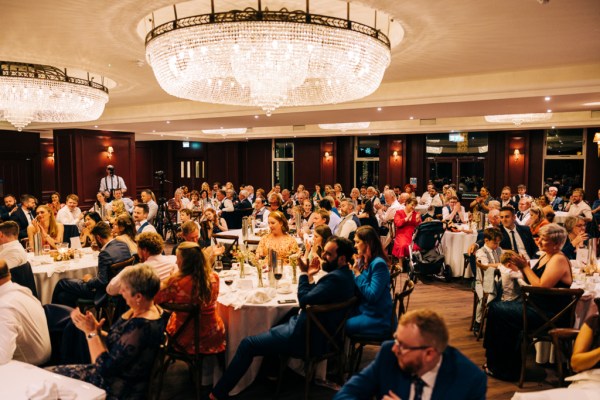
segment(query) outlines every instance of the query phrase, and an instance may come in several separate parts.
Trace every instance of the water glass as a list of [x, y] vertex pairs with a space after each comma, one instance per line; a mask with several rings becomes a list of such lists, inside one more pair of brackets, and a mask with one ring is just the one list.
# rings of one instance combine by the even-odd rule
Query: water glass
[[220, 273], [223, 269], [223, 262], [220, 260], [216, 260], [214, 264], [214, 268], [215, 272]]
[[44, 255], [48, 255], [50, 252], [50, 245], [46, 244], [47, 245], [43, 245], [42, 250], [42, 251]]

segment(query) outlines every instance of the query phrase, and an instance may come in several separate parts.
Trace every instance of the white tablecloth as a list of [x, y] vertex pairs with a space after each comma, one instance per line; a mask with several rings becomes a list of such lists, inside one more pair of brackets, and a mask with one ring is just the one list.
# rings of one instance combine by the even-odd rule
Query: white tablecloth
[[42, 305], [51, 303], [52, 295], [55, 287], [59, 280], [65, 278], [75, 278], [80, 279], [86, 274], [96, 275], [98, 262], [98, 251], [90, 254], [84, 254], [82, 258], [70, 260], [65, 262], [54, 262], [50, 256], [34, 256], [29, 252], [29, 262], [31, 263], [37, 290]]
[[[469, 246], [476, 242], [477, 237], [477, 233], [454, 232], [446, 231], [442, 238], [442, 250], [445, 257], [445, 263], [451, 267], [453, 277], [461, 277], [463, 272], [464, 262], [463, 254], [467, 252]], [[470, 268], [468, 268], [465, 277], [470, 277], [472, 276]]]
[[428, 207], [429, 206], [423, 205], [417, 205], [415, 208], [415, 210], [421, 214], [423, 214], [427, 213]]
[[[292, 284], [292, 294], [278, 294], [269, 302], [262, 304], [245, 304], [240, 308], [236, 310], [234, 305], [223, 305], [221, 302], [229, 292], [230, 288], [225, 285], [223, 277], [221, 279], [221, 290], [217, 310], [224, 322], [227, 334], [227, 344], [226, 357], [227, 365], [232, 360], [242, 339], [246, 337], [265, 332], [273, 326], [293, 308], [298, 306], [297, 302], [279, 305], [278, 300], [289, 299], [297, 300], [297, 286]], [[247, 372], [232, 391], [230, 395], [238, 394], [252, 383], [259, 371], [263, 357], [256, 357]], [[257, 277], [252, 267], [246, 265], [247, 278], [253, 281], [253, 287], [257, 288]], [[251, 293], [253, 291], [245, 291], [238, 290], [234, 293]], [[236, 288], [237, 283], [237, 276], [232, 288]], [[268, 286], [266, 276], [264, 276], [265, 286]], [[239, 271], [232, 271], [237, 275]]]
[[557, 211], [556, 210], [554, 219], [553, 221], [554, 223], [563, 224], [568, 216], [569, 216], [568, 212], [561, 211]]
[[[243, 243], [242, 234], [242, 229], [232, 229], [234, 230], [229, 230], [224, 232], [218, 233], [214, 235], [217, 239], [218, 238], [224, 235], [225, 236], [238, 236], [238, 242], [240, 245]], [[256, 235], [249, 234], [247, 239], [249, 240], [260, 241], [261, 237]], [[302, 239], [299, 238], [295, 236], [293, 236], [296, 240], [299, 245], [302, 244]], [[264, 230], [267, 228], [259, 228], [259, 230]], [[222, 239], [220, 240], [226, 241], [226, 239]]]
[[[27, 400], [28, 387], [30, 390], [35, 386], [40, 387], [45, 384], [48, 386], [55, 383], [62, 398], [68, 398], [102, 400], [106, 398], [105, 391], [85, 382], [62, 376], [26, 363], [12, 360], [8, 363], [0, 366], [0, 399], [9, 400]], [[67, 391], [77, 397], [67, 397]]]

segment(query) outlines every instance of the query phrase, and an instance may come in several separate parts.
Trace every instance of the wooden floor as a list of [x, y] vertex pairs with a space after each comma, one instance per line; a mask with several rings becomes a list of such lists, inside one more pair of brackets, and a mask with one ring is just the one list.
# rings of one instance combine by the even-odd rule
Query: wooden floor
[[[484, 351], [482, 341], [477, 341], [468, 328], [471, 319], [472, 301], [473, 297], [468, 282], [458, 282], [448, 283], [432, 281], [417, 284], [410, 300], [409, 310], [421, 308], [430, 308], [442, 314], [446, 320], [450, 333], [450, 344], [456, 347], [477, 365], [481, 365], [485, 362]], [[524, 389], [519, 389], [516, 383], [503, 382], [492, 378], [488, 378], [488, 387], [487, 398], [498, 400], [511, 398], [517, 390], [522, 391], [534, 391], [552, 388], [556, 381], [556, 376], [552, 368], [545, 369], [535, 365], [532, 358], [529, 363], [528, 376], [532, 380], [524, 384]], [[162, 398], [177, 399], [190, 399], [194, 398], [191, 384], [188, 379], [185, 367], [179, 366], [170, 376], [166, 383], [165, 392]], [[260, 378], [236, 398], [241, 400], [267, 398], [272, 397], [275, 386], [273, 382]], [[290, 372], [286, 377], [281, 399], [303, 399], [303, 382], [302, 378]], [[322, 400], [331, 399], [335, 393], [331, 390], [312, 385], [310, 399]], [[362, 365], [366, 365], [373, 360], [378, 350], [378, 347], [366, 347]], [[407, 278], [400, 276], [401, 281]]]

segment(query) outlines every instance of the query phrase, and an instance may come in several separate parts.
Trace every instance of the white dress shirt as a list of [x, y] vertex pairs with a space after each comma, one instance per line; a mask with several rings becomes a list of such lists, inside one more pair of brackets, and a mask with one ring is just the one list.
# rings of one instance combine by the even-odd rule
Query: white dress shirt
[[429, 193], [430, 192], [426, 192], [421, 196], [420, 203], [421, 204], [428, 206], [427, 207], [431, 206], [435, 207], [439, 207], [443, 206], [443, 203], [439, 194], [437, 192], [433, 198]]
[[[442, 219], [443, 221], [450, 220], [450, 214], [451, 216], [453, 210], [448, 210], [448, 206], [444, 206], [442, 210]], [[464, 207], [462, 205], [458, 214], [462, 223], [464, 223], [468, 222], [468, 220], [466, 216]], [[453, 215], [452, 220], [454, 220], [454, 216]]]
[[328, 224], [331, 230], [331, 232], [335, 232], [339, 223], [341, 222], [341, 217], [338, 216], [335, 212], [331, 211], [330, 212], [330, 220]]
[[72, 211], [69, 207], [66, 206], [61, 208], [58, 212], [56, 217], [56, 221], [65, 225], [78, 225], [80, 218], [79, 218], [82, 214], [82, 213], [79, 207], [75, 207]]
[[[176, 256], [172, 255], [164, 255], [160, 254], [158, 255], [153, 255], [147, 258], [143, 263], [152, 267], [158, 275], [160, 280], [163, 281], [170, 277], [170, 275], [179, 271], [176, 262]], [[121, 276], [126, 267], [110, 281], [107, 286], [106, 291], [109, 295], [114, 296], [118, 295], [120, 293], [121, 283]]]
[[12, 359], [36, 365], [44, 364], [50, 357], [51, 353], [51, 346], [45, 313], [39, 300], [34, 297], [29, 289], [9, 281], [0, 286], [0, 365], [8, 362]]
[[0, 259], [3, 259], [6, 263], [9, 269], [11, 269], [22, 265], [27, 262], [27, 253], [19, 241], [15, 239], [0, 246]]
[[582, 200], [578, 203], [573, 203], [569, 204], [568, 208], [568, 215], [576, 217], [582, 217], [591, 221], [592, 217], [591, 208], [585, 201]]
[[[155, 233], [157, 232], [155, 227], [147, 220], [143, 220], [139, 222], [136, 222], [135, 224], [136, 236], [139, 234], [147, 232], [151, 232]], [[138, 230], [145, 224], [146, 224], [143, 229], [139, 233]], [[145, 223], [149, 222], [148, 223], [148, 224]]]
[[511, 230], [507, 228], [505, 228], [508, 234], [509, 240], [510, 238], [511, 247], [512, 249], [512, 235], [511, 231], [514, 231], [515, 235], [514, 235], [517, 246], [517, 252], [528, 260], [529, 260], [529, 256], [527, 252], [527, 250], [521, 237], [519, 233], [516, 228], [516, 224], [515, 227]]
[[518, 217], [520, 216], [517, 216], [515, 222], [523, 226], [528, 226], [531, 215], [530, 216], [530, 211], [529, 209], [526, 211], [521, 213], [521, 218]]
[[400, 203], [396, 200], [395, 199], [393, 203], [392, 204], [388, 206], [386, 211], [384, 213], [383, 209], [378, 210], [378, 215], [380, 223], [380, 225], [386, 225], [388, 221], [393, 221], [396, 213], [401, 207]]
[[338, 226], [335, 235], [340, 237], [349, 238], [349, 236], [352, 232], [356, 231], [357, 227], [356, 222], [352, 219], [355, 213], [351, 213], [342, 218]]
[[149, 211], [147, 219], [150, 223], [153, 223], [157, 214], [158, 210], [158, 206], [156, 202], [154, 200], [150, 200], [147, 204], [149, 209]]
[[122, 177], [115, 175], [110, 176], [106, 176], [101, 179], [99, 191], [104, 193], [105, 192], [111, 192], [116, 189], [121, 189], [123, 193], [126, 192], [127, 188]]

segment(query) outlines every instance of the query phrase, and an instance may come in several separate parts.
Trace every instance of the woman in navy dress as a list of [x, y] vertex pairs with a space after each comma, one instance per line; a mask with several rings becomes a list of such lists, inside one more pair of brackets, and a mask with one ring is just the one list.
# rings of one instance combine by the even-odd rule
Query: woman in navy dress
[[393, 328], [391, 320], [392, 312], [392, 302], [390, 292], [390, 274], [387, 263], [387, 257], [384, 251], [378, 234], [372, 226], [362, 226], [357, 229], [354, 240], [357, 253], [355, 263], [352, 269], [355, 275], [355, 282], [359, 296], [357, 314], [349, 319], [346, 324], [346, 330], [348, 334], [374, 335], [380, 335], [385, 332], [391, 332]]

